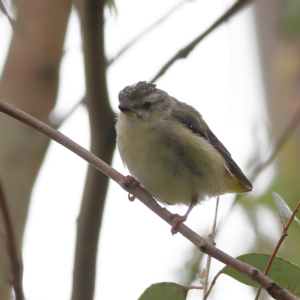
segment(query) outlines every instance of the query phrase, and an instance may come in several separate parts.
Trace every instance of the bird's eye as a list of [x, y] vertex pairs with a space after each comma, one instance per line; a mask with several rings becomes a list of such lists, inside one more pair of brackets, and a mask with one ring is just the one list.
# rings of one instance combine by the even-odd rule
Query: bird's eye
[[143, 104], [143, 108], [147, 110], [151, 108], [152, 104], [150, 102], [146, 102]]

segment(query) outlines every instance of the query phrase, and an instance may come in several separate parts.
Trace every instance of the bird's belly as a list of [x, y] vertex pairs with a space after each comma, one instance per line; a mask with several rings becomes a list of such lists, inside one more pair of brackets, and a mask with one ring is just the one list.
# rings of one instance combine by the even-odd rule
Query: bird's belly
[[180, 173], [175, 174], [171, 173], [169, 169], [164, 166], [160, 159], [150, 158], [144, 157], [139, 157], [140, 159], [138, 164], [139, 166], [138, 168], [136, 164], [131, 164], [130, 161], [127, 162], [128, 168], [130, 171], [143, 186], [155, 197], [160, 201], [164, 203], [172, 205], [172, 204], [183, 203], [189, 205], [193, 197], [197, 197], [197, 191], [196, 187], [194, 187], [192, 178], [191, 180], [188, 174], [185, 175]]
[[168, 148], [162, 144], [158, 145], [158, 143], [148, 136], [142, 135], [133, 139], [127, 139], [126, 141], [118, 142], [118, 147], [121, 154], [122, 158], [126, 164], [129, 171], [155, 198], [161, 202], [168, 204], [173, 204], [182, 203], [188, 205], [191, 203], [191, 199], [197, 196], [197, 188], [191, 175], [191, 174], [182, 168], [176, 168], [176, 166], [180, 166], [181, 162], [176, 157], [172, 157]]
[[187, 131], [185, 135], [178, 135], [179, 130], [174, 125], [169, 130], [171, 131], [167, 139], [162, 139], [158, 133], [151, 131], [147, 126], [140, 125], [137, 130], [134, 126], [128, 127], [119, 119], [117, 126], [118, 133], [117, 142], [120, 154], [132, 175], [155, 197], [160, 201], [167, 204], [175, 204], [180, 203], [189, 205], [194, 197], [200, 200], [210, 197], [223, 194], [228, 191], [227, 185], [230, 180], [225, 177], [225, 173], [224, 161], [220, 154], [208, 143], [202, 139], [193, 135]]

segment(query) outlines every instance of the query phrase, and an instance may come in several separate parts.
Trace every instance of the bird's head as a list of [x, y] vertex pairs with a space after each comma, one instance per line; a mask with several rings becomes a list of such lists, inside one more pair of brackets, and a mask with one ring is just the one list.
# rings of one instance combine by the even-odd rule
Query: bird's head
[[156, 85], [145, 81], [142, 81], [130, 86], [125, 87], [119, 94], [119, 101], [120, 103], [118, 107], [123, 114], [134, 117], [135, 116], [140, 119], [152, 121], [161, 118], [163, 114], [168, 106], [168, 100], [167, 93], [161, 90], [156, 88]]

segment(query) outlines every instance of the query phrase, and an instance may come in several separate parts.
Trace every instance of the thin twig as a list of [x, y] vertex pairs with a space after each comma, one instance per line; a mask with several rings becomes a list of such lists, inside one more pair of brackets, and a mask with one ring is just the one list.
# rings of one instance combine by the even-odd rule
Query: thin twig
[[190, 290], [194, 290], [194, 289], [198, 290], [202, 290], [204, 288], [201, 286], [188, 286], [187, 288]]
[[[208, 283], [208, 279], [210, 270], [211, 262], [211, 256], [208, 256], [207, 259], [206, 267], [206, 271], [203, 286], [203, 300], [207, 299], [208, 294], [207, 293]], [[216, 231], [217, 218], [219, 205], [219, 201], [220, 197], [217, 197], [215, 211], [214, 220], [211, 234], [209, 235], [209, 239], [211, 244], [215, 245], [214, 240], [215, 235]]]
[[213, 287], [214, 287], [215, 284], [218, 278], [222, 273], [222, 270], [218, 272], [214, 277], [212, 281], [208, 290], [205, 295], [205, 299], [207, 299], [207, 298], [211, 292]]
[[114, 63], [120, 56], [136, 43], [143, 37], [147, 34], [152, 30], [162, 23], [173, 13], [180, 8], [180, 7], [188, 2], [192, 1], [190, 0], [184, 0], [178, 4], [171, 9], [163, 16], [153, 24], [149, 26], [149, 27], [139, 34], [133, 39], [129, 42], [116, 54], [114, 58], [111, 59], [108, 63], [108, 65], [110, 65]]
[[150, 82], [154, 82], [164, 74], [174, 63], [176, 61], [180, 59], [186, 58], [201, 41], [206, 37], [215, 29], [220, 25], [231, 17], [233, 16], [253, 0], [240, 0], [235, 3], [218, 19], [203, 33], [190, 43], [186, 46], [178, 51], [177, 54], [172, 57], [160, 70], [150, 81]]
[[[67, 137], [49, 126], [4, 101], [0, 100], [0, 111], [28, 125], [56, 141], [84, 159], [104, 174], [112, 179], [120, 185], [125, 190], [133, 195], [151, 210], [171, 226], [173, 225], [173, 221], [170, 217], [170, 212], [165, 208], [161, 207], [145, 189], [135, 182], [131, 184], [124, 184], [124, 176], [112, 168], [102, 160]], [[284, 289], [257, 269], [249, 265], [230, 256], [209, 243], [203, 238], [190, 229], [184, 224], [180, 224], [177, 231], [179, 232], [190, 241], [201, 251], [209, 255], [223, 263], [233, 268], [239, 272], [246, 275], [252, 280], [256, 282], [260, 285], [275, 299], [290, 300], [296, 300], [296, 297]]]
[[283, 218], [279, 213], [279, 217], [282, 227], [284, 228], [285, 227], [285, 223]]
[[12, 284], [15, 295], [16, 300], [25, 300], [24, 295], [22, 282], [23, 268], [22, 259], [18, 257], [18, 253], [15, 240], [12, 223], [4, 193], [1, 182], [0, 183], [0, 207], [3, 217], [5, 227], [7, 234], [7, 242], [8, 254], [10, 258], [12, 273], [13, 277]]
[[[294, 219], [294, 218], [300, 207], [300, 201], [299, 201], [292, 214], [287, 224], [285, 225], [283, 222], [282, 234], [272, 254], [264, 271], [264, 274], [267, 275], [276, 256], [284, 240], [288, 235], [287, 233], [291, 223]], [[255, 300], [258, 300], [262, 288], [259, 285], [259, 287], [256, 294]], [[281, 223], [282, 223], [283, 219], [279, 215], [280, 219]]]

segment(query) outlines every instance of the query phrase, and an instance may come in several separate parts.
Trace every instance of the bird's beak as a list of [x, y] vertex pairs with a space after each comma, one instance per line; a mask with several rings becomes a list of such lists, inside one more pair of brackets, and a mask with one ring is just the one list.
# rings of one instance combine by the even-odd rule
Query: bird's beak
[[121, 112], [125, 113], [134, 112], [134, 110], [122, 103], [120, 103], [118, 107], [119, 108]]

